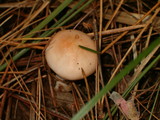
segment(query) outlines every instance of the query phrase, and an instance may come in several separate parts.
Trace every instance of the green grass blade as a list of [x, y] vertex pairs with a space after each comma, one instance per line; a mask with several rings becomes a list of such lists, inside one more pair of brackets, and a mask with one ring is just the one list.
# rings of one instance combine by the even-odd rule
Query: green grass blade
[[[90, 4], [90, 3], [94, 1], [95, 0], [88, 0], [88, 2], [87, 2], [81, 7], [71, 15], [68, 17], [66, 18], [68, 19], [66, 19], [62, 22], [55, 27], [60, 27], [70, 20], [71, 19], [77, 14]], [[50, 35], [57, 30], [55, 29], [51, 30], [49, 32], [45, 33], [45, 36], [49, 36]], [[52, 29], [54, 26], [51, 26]]]
[[[156, 101], [157, 102], [160, 90], [160, 85], [159, 85], [157, 93], [155, 97], [154, 102], [152, 108], [151, 113], [149, 117], [149, 120], [151, 120], [154, 109], [156, 105]], [[159, 84], [159, 83], [158, 82], [158, 84]]]
[[143, 58], [147, 56], [156, 46], [160, 44], [160, 38], [157, 39], [153, 42], [150, 44], [150, 46], [141, 53], [139, 55], [136, 59], [132, 61], [119, 73], [110, 81], [112, 82], [110, 82], [102, 88], [102, 90], [96, 95], [83, 107], [82, 108], [72, 119], [73, 120], [78, 120], [85, 116], [95, 105], [98, 101], [100, 99], [108, 92], [114, 87], [115, 87], [120, 80], [132, 70], [141, 62]]
[[[13, 61], [17, 60], [18, 59], [23, 55], [31, 49], [29, 48], [25, 48], [23, 49], [19, 52], [13, 57]], [[1, 65], [0, 67], [0, 71], [4, 70], [10, 61], [9, 59], [7, 64], [7, 62]]]
[[88, 51], [98, 54], [99, 54], [101, 53], [97, 51], [84, 46], [79, 45], [79, 47]]
[[[30, 34], [24, 37], [26, 38], [29, 38], [35, 35], [35, 33], [33, 33], [43, 28], [44, 27], [52, 20], [65, 8], [74, 0], [66, 0], [61, 4], [59, 5], [61, 6], [59, 6], [45, 19], [38, 25], [32, 30], [28, 33]], [[32, 33], [34, 34], [31, 34]]]

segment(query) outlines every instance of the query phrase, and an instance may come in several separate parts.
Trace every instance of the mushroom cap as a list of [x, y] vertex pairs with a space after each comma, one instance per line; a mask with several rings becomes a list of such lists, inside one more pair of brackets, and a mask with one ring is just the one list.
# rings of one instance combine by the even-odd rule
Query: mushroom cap
[[79, 45], [87, 47], [91, 49], [96, 50], [96, 46], [94, 41], [90, 39], [91, 38], [84, 33], [80, 31], [76, 30], [62, 30], [54, 35], [51, 39], [51, 41], [46, 49], [45, 54], [46, 60], [50, 68], [58, 75], [62, 78], [64, 79], [71, 80], [76, 80], [83, 79], [83, 77], [81, 67], [85, 72], [86, 76], [88, 76], [95, 72], [97, 61], [97, 55], [94, 53], [86, 50], [79, 47]]

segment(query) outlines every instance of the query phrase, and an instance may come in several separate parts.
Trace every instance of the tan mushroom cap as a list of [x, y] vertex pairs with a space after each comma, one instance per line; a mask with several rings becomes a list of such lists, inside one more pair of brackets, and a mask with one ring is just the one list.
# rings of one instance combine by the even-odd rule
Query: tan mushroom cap
[[94, 53], [83, 49], [78, 46], [81, 45], [87, 47], [91, 49], [96, 50], [96, 46], [94, 41], [89, 38], [86, 34], [80, 31], [76, 30], [63, 30], [54, 35], [51, 39], [51, 41], [48, 46], [45, 52], [45, 56], [48, 64], [51, 69], [58, 75], [64, 79], [71, 80], [76, 80], [83, 79], [81, 68], [85, 71], [86, 76], [88, 76], [95, 72], [97, 61], [97, 55]]

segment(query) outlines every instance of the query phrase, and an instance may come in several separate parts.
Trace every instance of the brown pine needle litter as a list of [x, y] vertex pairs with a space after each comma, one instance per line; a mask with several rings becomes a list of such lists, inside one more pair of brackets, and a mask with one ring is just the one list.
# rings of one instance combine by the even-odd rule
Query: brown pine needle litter
[[[109, 82], [131, 61], [133, 60], [157, 38], [160, 37], [160, 2], [153, 0], [79, 0], [26, 0], [0, 0], [0, 120], [70, 120], [89, 101]], [[129, 120], [127, 119], [136, 120], [144, 119], [155, 120], [160, 120], [160, 92], [160, 62], [158, 61], [138, 82], [128, 93], [126, 96], [122, 93], [126, 93], [126, 89], [131, 85], [154, 59], [160, 55], [160, 44], [145, 58], [129, 73], [108, 93], [102, 97], [88, 113], [81, 120], [101, 120], [105, 119], [114, 120]], [[83, 79], [75, 81], [64, 80], [48, 67], [45, 58], [45, 50], [52, 37], [57, 32], [66, 29], [75, 29], [84, 32], [95, 41], [97, 48], [96, 52], [98, 60], [95, 72], [87, 77], [83, 68], [79, 68], [83, 75]], [[81, 49], [85, 49], [92, 52], [93, 50], [80, 45]], [[113, 98], [113, 90], [119, 97], [117, 98]], [[131, 100], [133, 105], [128, 102]]]

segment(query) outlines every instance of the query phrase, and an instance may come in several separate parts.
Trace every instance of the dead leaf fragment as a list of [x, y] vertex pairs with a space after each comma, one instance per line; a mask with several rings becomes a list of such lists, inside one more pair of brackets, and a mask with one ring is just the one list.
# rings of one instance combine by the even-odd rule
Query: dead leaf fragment
[[129, 100], [127, 101], [118, 93], [114, 91], [115, 92], [112, 92], [111, 96], [110, 94], [110, 99], [112, 99], [117, 106], [119, 106], [122, 112], [128, 119], [133, 120], [139, 120], [139, 112], [137, 111], [133, 100]]

